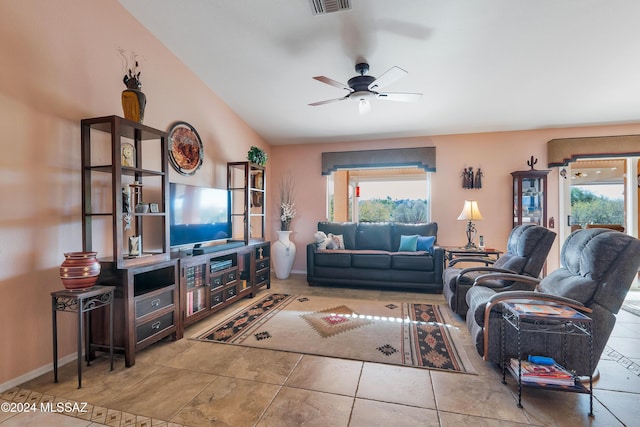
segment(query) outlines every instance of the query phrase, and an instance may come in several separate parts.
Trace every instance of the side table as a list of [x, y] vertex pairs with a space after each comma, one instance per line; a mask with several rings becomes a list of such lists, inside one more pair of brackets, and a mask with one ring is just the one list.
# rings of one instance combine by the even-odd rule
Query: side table
[[[63, 290], [51, 292], [52, 305], [53, 360], [54, 374], [54, 382], [58, 383], [57, 318], [57, 312], [70, 312], [77, 313], [78, 330], [77, 341], [78, 388], [81, 388], [82, 362], [82, 341], [84, 335], [85, 337], [85, 350], [88, 355], [91, 346], [89, 334], [90, 328], [87, 328], [87, 332], [84, 331], [84, 320], [86, 313], [99, 308], [109, 306], [109, 339], [110, 369], [113, 370], [114, 353], [113, 348], [113, 312], [114, 286], [94, 286], [85, 290]], [[90, 317], [86, 315], [88, 323], [90, 321]], [[87, 364], [89, 367], [90, 361], [87, 357]]]
[[[503, 302], [501, 336], [502, 382], [506, 385], [506, 373], [507, 369], [518, 380], [518, 407], [522, 409], [521, 398], [523, 385], [551, 390], [581, 393], [588, 393], [590, 397], [590, 406], [589, 417], [593, 417], [593, 342], [591, 318], [571, 307], [558, 304], [548, 304]], [[580, 335], [586, 337], [588, 341], [589, 361], [589, 386], [588, 390], [575, 375], [573, 385], [558, 385], [539, 383], [529, 383], [523, 384], [522, 373], [522, 337], [522, 333], [541, 333], [567, 335]], [[510, 361], [506, 356], [506, 333], [504, 329], [509, 326], [517, 331], [517, 346], [518, 368], [512, 368]], [[562, 350], [563, 358], [565, 358], [568, 350], [566, 340], [563, 339]], [[562, 367], [567, 368], [565, 359]]]

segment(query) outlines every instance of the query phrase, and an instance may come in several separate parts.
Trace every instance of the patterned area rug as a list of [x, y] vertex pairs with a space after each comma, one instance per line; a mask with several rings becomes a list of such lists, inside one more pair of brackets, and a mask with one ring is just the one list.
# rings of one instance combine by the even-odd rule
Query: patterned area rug
[[233, 314], [203, 334], [197, 339], [254, 347], [366, 361], [470, 373], [474, 370], [460, 342], [459, 329], [451, 322], [451, 312], [447, 306], [405, 303], [395, 303], [350, 299], [341, 299], [313, 296], [300, 296], [281, 294], [271, 294]]

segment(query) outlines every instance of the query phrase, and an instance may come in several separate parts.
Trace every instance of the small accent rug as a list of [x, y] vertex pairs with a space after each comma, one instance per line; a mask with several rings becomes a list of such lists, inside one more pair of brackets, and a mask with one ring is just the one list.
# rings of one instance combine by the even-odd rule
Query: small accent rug
[[447, 306], [423, 304], [399, 303], [311, 296], [301, 296], [281, 294], [271, 294], [237, 311], [197, 338], [201, 340], [227, 343], [253, 347], [374, 362], [469, 373], [475, 372], [461, 342], [460, 331], [452, 322], [452, 314]]

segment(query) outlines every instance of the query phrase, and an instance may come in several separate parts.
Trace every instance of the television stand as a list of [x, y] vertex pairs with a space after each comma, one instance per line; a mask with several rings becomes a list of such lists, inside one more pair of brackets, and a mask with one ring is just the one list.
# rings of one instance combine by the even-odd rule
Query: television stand
[[244, 246], [246, 244], [242, 241], [228, 241], [227, 243], [215, 245], [207, 246], [202, 246], [194, 247], [192, 253], [194, 256], [217, 252]]
[[[183, 327], [193, 324], [232, 304], [241, 300], [245, 297], [252, 297], [263, 288], [270, 289], [270, 242], [250, 242], [246, 244], [242, 241], [231, 241], [224, 244], [195, 248], [193, 256], [179, 257], [180, 308]], [[196, 249], [208, 250], [214, 248], [212, 253], [195, 254]]]

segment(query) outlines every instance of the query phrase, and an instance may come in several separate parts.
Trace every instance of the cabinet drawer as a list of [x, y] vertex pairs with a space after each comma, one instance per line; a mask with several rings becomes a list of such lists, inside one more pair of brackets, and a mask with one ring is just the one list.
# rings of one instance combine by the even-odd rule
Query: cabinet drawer
[[211, 276], [210, 281], [211, 288], [214, 289], [222, 286], [223, 284], [223, 275], [221, 274], [215, 276]]
[[269, 259], [265, 258], [265, 259], [256, 260], [256, 270], [258, 271], [269, 267]]
[[233, 282], [237, 279], [237, 270], [235, 269], [230, 271], [229, 271], [224, 274], [225, 276], [225, 284], [227, 284]]
[[219, 291], [221, 292], [212, 292], [211, 294], [211, 298], [210, 307], [214, 307], [220, 304], [224, 301], [223, 294], [223, 292]]
[[170, 312], [157, 318], [136, 326], [136, 342], [140, 342], [174, 325], [174, 312]]
[[135, 315], [137, 319], [141, 317], [159, 310], [170, 305], [174, 304], [174, 296], [173, 287], [158, 293], [154, 292], [152, 295], [142, 295], [135, 298]]
[[256, 284], [261, 284], [261, 283], [269, 281], [270, 277], [270, 270], [266, 270], [266, 271], [257, 272], [256, 275]]
[[224, 296], [225, 300], [228, 300], [233, 298], [237, 296], [238, 293], [237, 286], [234, 286], [230, 288], [224, 290]]

